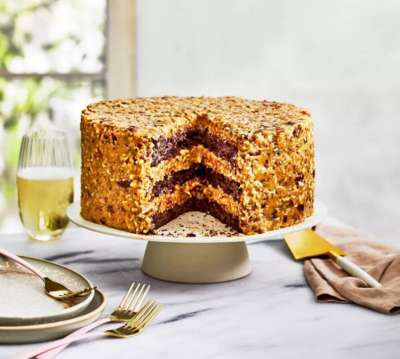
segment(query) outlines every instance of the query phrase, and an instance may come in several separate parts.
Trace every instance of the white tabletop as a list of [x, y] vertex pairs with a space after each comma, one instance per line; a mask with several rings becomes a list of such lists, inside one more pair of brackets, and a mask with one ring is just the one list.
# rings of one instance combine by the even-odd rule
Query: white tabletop
[[[383, 315], [354, 305], [344, 304], [323, 304], [315, 302], [312, 293], [305, 282], [302, 271], [302, 264], [294, 262], [282, 241], [270, 241], [249, 245], [249, 249], [253, 270], [251, 275], [243, 279], [226, 283], [207, 285], [190, 285], [164, 282], [145, 276], [140, 269], [145, 243], [133, 240], [106, 236], [80, 229], [69, 229], [60, 241], [48, 243], [37, 243], [29, 240], [22, 234], [0, 235], [0, 245], [17, 253], [49, 259], [68, 266], [83, 273], [105, 292], [108, 299], [107, 314], [116, 305], [133, 280], [151, 283], [151, 296], [165, 305], [164, 310], [153, 325], [141, 335], [128, 339], [102, 339], [73, 345], [61, 354], [59, 358], [90, 358], [90, 354], [97, 358], [158, 358], [224, 358], [325, 358], [375, 359], [400, 358], [400, 317]], [[0, 359], [35, 347], [34, 345], [0, 346]]]

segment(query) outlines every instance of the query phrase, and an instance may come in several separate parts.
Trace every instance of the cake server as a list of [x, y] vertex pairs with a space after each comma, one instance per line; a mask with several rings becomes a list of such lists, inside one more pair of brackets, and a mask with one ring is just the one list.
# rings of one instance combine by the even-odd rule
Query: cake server
[[0, 248], [0, 255], [10, 259], [21, 266], [33, 273], [37, 276], [44, 282], [45, 290], [46, 294], [54, 299], [62, 301], [73, 304], [74, 298], [78, 297], [87, 296], [91, 292], [96, 289], [95, 287], [91, 288], [86, 288], [78, 292], [74, 292], [67, 288], [62, 284], [51, 279], [45, 276], [38, 270], [32, 265], [20, 257], [10, 252], [3, 248]]
[[349, 274], [365, 281], [371, 288], [378, 288], [382, 286], [377, 280], [357, 265], [345, 257], [346, 253], [338, 247], [334, 246], [314, 231], [310, 229], [300, 231], [284, 235], [284, 239], [295, 259], [298, 260], [321, 256], [329, 256], [345, 271]]

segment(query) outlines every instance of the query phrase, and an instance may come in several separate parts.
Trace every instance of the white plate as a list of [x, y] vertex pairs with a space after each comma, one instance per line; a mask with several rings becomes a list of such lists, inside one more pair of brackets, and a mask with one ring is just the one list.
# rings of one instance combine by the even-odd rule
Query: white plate
[[[269, 239], [281, 239], [284, 234], [297, 231], [311, 227], [323, 221], [327, 216], [327, 208], [321, 201], [316, 201], [314, 207], [314, 214], [301, 223], [296, 225], [267, 232], [261, 234], [247, 235], [235, 234], [227, 227], [212, 217], [200, 212], [189, 212], [184, 214], [162, 227], [156, 230], [156, 234], [138, 234], [116, 229], [88, 221], [83, 218], [80, 213], [80, 202], [74, 202], [67, 210], [68, 215], [72, 222], [84, 228], [105, 234], [134, 239], [156, 242], [191, 243], [245, 242], [252, 243]], [[214, 236], [204, 235], [211, 232], [218, 233]], [[188, 237], [188, 233], [196, 235]]]
[[98, 319], [104, 309], [106, 302], [103, 293], [98, 290], [94, 291], [93, 299], [80, 315], [69, 319], [48, 323], [25, 325], [0, 326], [0, 343], [5, 344], [31, 343], [56, 339], [64, 336], [84, 326], [89, 324]]
[[[83, 312], [93, 299], [94, 295], [93, 291], [78, 303], [70, 307], [61, 302], [51, 298], [45, 294], [44, 285], [43, 281], [36, 276], [18, 266], [13, 262], [0, 256], [0, 325], [15, 325], [45, 323], [61, 320], [75, 316]], [[80, 274], [68, 268], [46, 260], [28, 257], [22, 257], [35, 267], [46, 276], [59, 282], [72, 290], [77, 291], [93, 286], [88, 279]]]

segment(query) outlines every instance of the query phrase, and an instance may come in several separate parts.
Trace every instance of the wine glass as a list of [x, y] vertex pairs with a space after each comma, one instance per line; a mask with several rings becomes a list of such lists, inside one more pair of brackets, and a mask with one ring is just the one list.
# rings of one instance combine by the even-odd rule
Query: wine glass
[[69, 221], [66, 212], [68, 206], [73, 200], [73, 172], [68, 141], [66, 132], [58, 130], [34, 130], [24, 135], [21, 143], [17, 176], [18, 204], [21, 221], [26, 232], [31, 238], [41, 241], [46, 241], [60, 237], [64, 231]]

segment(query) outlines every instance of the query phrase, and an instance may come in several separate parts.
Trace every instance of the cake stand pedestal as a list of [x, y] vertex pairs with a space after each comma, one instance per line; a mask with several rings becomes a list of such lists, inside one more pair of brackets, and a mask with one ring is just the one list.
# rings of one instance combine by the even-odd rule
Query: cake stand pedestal
[[209, 283], [222, 282], [241, 278], [247, 275], [251, 272], [251, 268], [246, 243], [242, 242], [220, 243], [172, 243], [148, 242], [145, 252], [142, 267], [143, 272], [148, 275], [155, 278], [168, 281], [187, 283]]
[[327, 215], [327, 207], [320, 202], [316, 200], [313, 216], [309, 217], [302, 223], [289, 227], [260, 234], [210, 237], [201, 236], [191, 237], [179, 235], [179, 225], [176, 229], [176, 235], [137, 234], [115, 229], [85, 220], [80, 214], [80, 202], [75, 202], [67, 210], [69, 218], [76, 224], [87, 229], [109, 235], [147, 241], [142, 267], [144, 273], [155, 278], [168, 281], [187, 283], [212, 283], [228, 281], [241, 278], [252, 272], [246, 244], [269, 240], [280, 239], [285, 234], [309, 228], [323, 221]]

